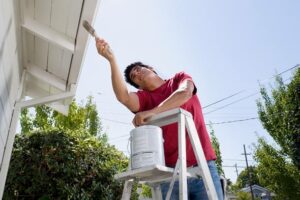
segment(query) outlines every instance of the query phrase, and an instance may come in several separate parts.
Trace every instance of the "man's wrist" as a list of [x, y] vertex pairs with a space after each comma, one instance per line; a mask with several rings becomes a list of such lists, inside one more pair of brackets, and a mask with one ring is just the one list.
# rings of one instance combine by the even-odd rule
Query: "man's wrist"
[[116, 65], [116, 61], [115, 58], [111, 58], [109, 59], [108, 60], [111, 65]]
[[152, 109], [152, 113], [156, 114], [155, 115], [160, 113], [161, 112], [159, 107], [156, 107]]

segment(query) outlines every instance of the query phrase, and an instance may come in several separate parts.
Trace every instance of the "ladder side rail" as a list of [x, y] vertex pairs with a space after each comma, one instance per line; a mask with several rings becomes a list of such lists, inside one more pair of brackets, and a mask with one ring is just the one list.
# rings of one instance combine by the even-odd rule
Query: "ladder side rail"
[[179, 158], [176, 163], [176, 164], [172, 178], [171, 182], [170, 183], [168, 191], [166, 196], [166, 200], [170, 200], [171, 195], [174, 185], [177, 175], [178, 177], [179, 162]]
[[187, 177], [186, 158], [186, 141], [185, 122], [185, 118], [184, 114], [180, 113], [178, 115], [178, 146], [179, 168], [179, 194], [180, 200], [186, 200], [188, 199], [187, 194], [188, 193], [187, 188]]
[[161, 191], [160, 184], [156, 184], [151, 186], [152, 195], [152, 199], [155, 200], [162, 200], [162, 195]]
[[216, 200], [218, 199], [216, 191], [207, 163], [199, 137], [198, 137], [196, 128], [194, 122], [192, 118], [188, 116], [186, 116], [187, 128], [190, 140], [196, 157], [199, 169], [200, 169], [200, 173], [203, 179], [207, 193], [209, 199], [212, 200]]
[[153, 125], [161, 127], [167, 125], [174, 123], [178, 123], [178, 115], [181, 113], [187, 116], [191, 116], [192, 115], [188, 112], [180, 108], [176, 108], [168, 111], [163, 112], [151, 117], [146, 123], [148, 125]]
[[131, 179], [126, 181], [125, 182], [124, 186], [121, 200], [130, 200], [131, 193], [134, 181], [135, 180]]
[[[214, 185], [207, 164], [201, 144], [199, 139], [197, 135], [197, 131], [193, 120], [190, 113], [184, 110], [177, 108], [157, 115], [151, 118], [150, 119], [147, 124], [149, 125], [164, 126], [173, 123], [178, 123], [178, 151], [179, 173], [179, 192], [180, 200], [187, 200], [187, 178], [186, 155], [186, 135], [185, 128], [187, 128], [190, 140], [194, 150], [197, 161], [205, 186], [209, 199], [212, 200], [218, 199]], [[122, 200], [129, 200], [133, 183], [133, 179], [125, 182], [125, 186], [123, 192]], [[175, 169], [173, 176], [178, 173]], [[130, 194], [128, 191], [130, 187]], [[126, 188], [128, 189], [124, 192]], [[157, 194], [157, 192], [154, 193]]]

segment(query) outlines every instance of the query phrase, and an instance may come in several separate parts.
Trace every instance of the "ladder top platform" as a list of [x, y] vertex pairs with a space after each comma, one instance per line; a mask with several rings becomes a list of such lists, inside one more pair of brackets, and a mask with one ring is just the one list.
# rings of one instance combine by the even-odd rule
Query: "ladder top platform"
[[115, 175], [114, 178], [120, 180], [124, 180], [137, 179], [140, 181], [150, 182], [154, 182], [161, 181], [165, 179], [171, 179], [173, 175], [174, 171], [174, 169], [172, 168], [160, 165], [152, 165], [150, 166], [144, 167], [132, 170], [131, 170], [121, 173]]
[[150, 118], [146, 123], [148, 125], [154, 125], [162, 127], [163, 126], [178, 122], [178, 114], [182, 114], [188, 117], [191, 117], [192, 119], [192, 115], [187, 111], [183, 109], [179, 108], [176, 108], [174, 109], [160, 113]]

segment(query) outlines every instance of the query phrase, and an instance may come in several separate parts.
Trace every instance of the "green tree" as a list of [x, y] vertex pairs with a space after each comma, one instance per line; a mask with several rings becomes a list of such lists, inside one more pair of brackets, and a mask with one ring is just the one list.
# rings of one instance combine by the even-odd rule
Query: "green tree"
[[[242, 170], [239, 175], [236, 182], [236, 185], [238, 189], [241, 189], [248, 186], [250, 182], [249, 179], [248, 173], [248, 169], [247, 168], [243, 170]], [[259, 181], [259, 178], [257, 174], [257, 170], [256, 167], [252, 166], [249, 166], [249, 171], [251, 175], [251, 184], [254, 185], [254, 184], [261, 185]]]
[[290, 161], [284, 153], [266, 142], [263, 138], [259, 138], [258, 144], [256, 147], [255, 158], [258, 163], [257, 170], [259, 177], [260, 183], [268, 188], [276, 194], [275, 198], [279, 200], [284, 199], [291, 200], [296, 199], [300, 199], [300, 173], [296, 166]]
[[3, 199], [104, 199], [120, 199], [121, 197], [123, 186], [121, 182], [115, 180], [113, 175], [127, 168], [128, 161], [126, 157], [112, 146], [107, 143], [92, 136], [78, 137], [78, 134], [73, 132], [65, 132], [58, 130], [53, 130], [49, 131], [40, 131], [27, 134], [17, 135], [15, 141]]
[[275, 89], [272, 89], [272, 97], [269, 96], [265, 87], [261, 87], [261, 93], [263, 100], [257, 102], [259, 117], [263, 126], [278, 145], [280, 146], [282, 153], [289, 157], [300, 170], [300, 68], [298, 68], [291, 82], [287, 85], [285, 85], [281, 77], [277, 76], [276, 80], [277, 86]]
[[96, 106], [93, 102], [93, 99], [91, 95], [90, 97], [89, 95], [88, 100], [85, 106], [85, 128], [88, 129], [89, 133], [92, 135], [96, 136], [99, 132], [100, 131], [102, 131], [100, 123], [98, 116], [98, 114]]
[[[102, 130], [96, 107], [92, 100], [92, 97], [88, 97], [87, 103], [83, 105], [79, 105], [74, 101], [70, 104], [69, 113], [65, 116], [44, 105], [38, 106], [34, 110], [23, 109], [20, 117], [22, 134], [17, 135], [15, 142], [5, 188], [4, 199], [120, 199], [124, 183], [114, 180], [113, 176], [118, 172], [126, 170], [128, 163], [128, 159], [114, 147], [108, 144], [106, 134]], [[137, 199], [137, 194], [134, 190], [131, 199]]]
[[252, 200], [251, 194], [246, 192], [240, 191], [236, 193], [237, 199], [238, 200]]
[[53, 124], [53, 118], [51, 118], [51, 113], [52, 115], [53, 111], [50, 107], [43, 105], [41, 106], [39, 106], [35, 107], [35, 116], [33, 120], [33, 127], [40, 130], [48, 130], [52, 128]]
[[209, 125], [210, 129], [210, 136], [212, 144], [212, 146], [216, 154], [217, 159], [215, 160], [219, 175], [224, 175], [224, 172], [222, 166], [222, 158], [220, 148], [220, 144], [216, 136], [215, 137], [215, 133], [213, 128], [211, 124]]
[[257, 168], [260, 182], [276, 193], [276, 199], [300, 199], [300, 169], [299, 165], [300, 161], [300, 68], [298, 68], [289, 84], [285, 85], [281, 77], [276, 77], [276, 87], [272, 89], [270, 97], [265, 87], [261, 87], [261, 91], [262, 99], [257, 102], [259, 117], [263, 126], [274, 140], [276, 144], [269, 145], [263, 138], [259, 138], [258, 143], [255, 148], [255, 158], [258, 163]]
[[67, 116], [64, 115], [56, 111], [45, 105], [37, 106], [35, 108], [33, 116], [29, 113], [27, 108], [22, 109], [20, 121], [21, 125], [21, 133], [27, 133], [34, 130], [50, 130], [54, 128], [58, 128], [60, 130], [70, 131], [85, 132], [87, 131], [90, 135], [97, 136], [104, 140], [108, 140], [106, 134], [101, 132], [102, 130], [100, 121], [98, 115], [97, 107], [93, 101], [93, 97], [89, 96], [85, 105], [78, 105], [74, 99], [69, 106], [69, 111]]
[[32, 118], [29, 113], [29, 109], [27, 108], [23, 108], [21, 112], [20, 118], [21, 132], [26, 134], [27, 133], [28, 133], [33, 130], [33, 123]]

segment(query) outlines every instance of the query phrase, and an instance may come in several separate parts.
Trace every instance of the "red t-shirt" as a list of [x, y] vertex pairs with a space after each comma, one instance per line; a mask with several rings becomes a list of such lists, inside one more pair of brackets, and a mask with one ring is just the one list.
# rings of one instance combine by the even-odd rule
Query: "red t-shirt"
[[[183, 72], [178, 73], [172, 78], [168, 80], [161, 86], [153, 91], [147, 91], [139, 90], [137, 93], [139, 100], [140, 107], [138, 112], [149, 110], [157, 106], [174, 92], [184, 80], [188, 80], [192, 81], [192, 77]], [[204, 153], [207, 160], [215, 160], [216, 156], [211, 144], [205, 124], [200, 103], [198, 98], [196, 94], [196, 88], [195, 86], [194, 94], [187, 102], [180, 107], [186, 110], [192, 114], [193, 118]], [[163, 131], [164, 145], [165, 157], [166, 165], [171, 167], [175, 167], [178, 157], [178, 129], [177, 123], [176, 123], [162, 127]], [[193, 152], [192, 146], [189, 140], [188, 134], [186, 134], [187, 137], [186, 142], [187, 162], [187, 166], [191, 166], [197, 164], [195, 156]]]

